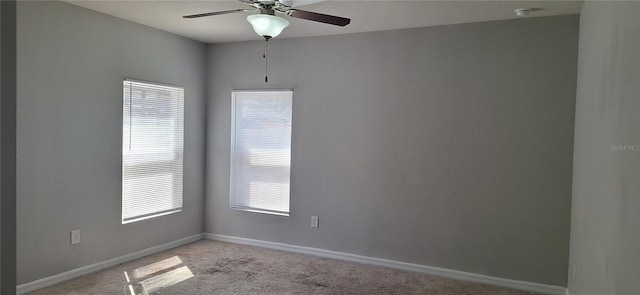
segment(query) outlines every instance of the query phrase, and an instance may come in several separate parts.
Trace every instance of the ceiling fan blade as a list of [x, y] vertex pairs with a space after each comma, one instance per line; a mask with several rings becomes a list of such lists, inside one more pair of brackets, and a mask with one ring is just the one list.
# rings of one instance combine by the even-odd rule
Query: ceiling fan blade
[[348, 18], [346, 18], [335, 16], [318, 13], [307, 11], [295, 9], [291, 9], [287, 11], [286, 10], [286, 14], [291, 17], [303, 19], [325, 23], [340, 26], [345, 26], [349, 24], [351, 20]]
[[284, 1], [286, 2], [290, 2], [290, 5], [287, 6], [292, 7], [294, 8], [309, 5], [317, 3], [329, 1], [327, 0], [279, 0], [280, 2]]
[[189, 18], [189, 19], [193, 18], [197, 18], [209, 16], [219, 15], [235, 13], [240, 12], [250, 12], [254, 10], [246, 9], [235, 9], [237, 10], [232, 10], [222, 11], [212, 12], [199, 14], [187, 15], [182, 17], [185, 18]]

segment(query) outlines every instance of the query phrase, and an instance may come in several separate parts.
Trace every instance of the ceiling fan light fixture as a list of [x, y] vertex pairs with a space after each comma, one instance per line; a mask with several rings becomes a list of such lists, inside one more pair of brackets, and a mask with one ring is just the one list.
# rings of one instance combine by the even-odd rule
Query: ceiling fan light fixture
[[259, 35], [266, 38], [273, 38], [277, 36], [289, 25], [289, 21], [283, 18], [267, 14], [255, 14], [247, 16], [247, 20], [252, 26], [255, 32]]

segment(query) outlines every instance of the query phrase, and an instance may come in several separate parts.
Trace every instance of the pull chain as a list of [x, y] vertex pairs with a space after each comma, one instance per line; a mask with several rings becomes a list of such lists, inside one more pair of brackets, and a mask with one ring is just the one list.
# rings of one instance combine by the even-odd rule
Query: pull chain
[[263, 57], [265, 60], [265, 83], [268, 83], [268, 60], [267, 56], [268, 40], [270, 39], [265, 37], [265, 44], [264, 48]]

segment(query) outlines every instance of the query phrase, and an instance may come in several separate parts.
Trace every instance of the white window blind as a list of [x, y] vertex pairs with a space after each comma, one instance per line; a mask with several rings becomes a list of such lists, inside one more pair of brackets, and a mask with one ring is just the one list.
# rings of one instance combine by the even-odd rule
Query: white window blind
[[292, 118], [292, 90], [241, 91], [237, 90], [232, 92], [232, 127], [230, 207], [234, 209], [282, 215], [289, 215], [290, 183], [291, 138]]
[[183, 187], [183, 132], [184, 110], [184, 88], [137, 81], [123, 80], [123, 152], [122, 169], [122, 222], [127, 223], [180, 211], [182, 207]]

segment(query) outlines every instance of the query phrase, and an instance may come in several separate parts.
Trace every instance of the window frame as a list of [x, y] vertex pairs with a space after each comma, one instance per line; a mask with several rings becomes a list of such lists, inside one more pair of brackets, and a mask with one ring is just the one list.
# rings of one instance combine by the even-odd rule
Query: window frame
[[[121, 143], [120, 147], [121, 155], [121, 197], [120, 201], [121, 209], [121, 221], [122, 225], [129, 224], [158, 217], [181, 212], [184, 207], [184, 168], [185, 110], [185, 102], [186, 92], [184, 87], [179, 85], [151, 81], [141, 80], [124, 77], [121, 79], [122, 83], [122, 106], [121, 129]], [[157, 87], [168, 88], [172, 91], [177, 91], [182, 95], [178, 95], [180, 107], [179, 105], [180, 117], [176, 119], [181, 125], [180, 133], [174, 134], [173, 144], [178, 143], [182, 145], [177, 150], [175, 147], [171, 150], [173, 154], [173, 158], [170, 162], [180, 161], [180, 169], [179, 174], [181, 178], [180, 183], [179, 196], [180, 206], [170, 209], [158, 211], [151, 213], [144, 214], [133, 217], [125, 218], [125, 184], [125, 155], [124, 151], [125, 135], [125, 111], [126, 105], [125, 88], [127, 82], [131, 83], [144, 84]], [[162, 152], [155, 151], [144, 154], [165, 154]], [[177, 141], [178, 136], [183, 137]], [[174, 200], [174, 194], [170, 197]], [[132, 93], [129, 93], [130, 99]], [[145, 164], [152, 166], [154, 164]], [[174, 174], [173, 170], [169, 170]]]
[[291, 157], [292, 153], [292, 142], [290, 143], [289, 152], [290, 161], [288, 166], [289, 172], [288, 186], [289, 190], [287, 198], [288, 204], [289, 204], [287, 212], [256, 208], [245, 206], [234, 205], [233, 198], [234, 200], [234, 184], [234, 151], [236, 144], [236, 98], [238, 93], [289, 93], [291, 101], [291, 132], [289, 140], [291, 141], [293, 136], [293, 89], [233, 89], [231, 92], [231, 108], [230, 149], [229, 188], [229, 208], [234, 211], [258, 213], [278, 216], [289, 217], [291, 214], [291, 173], [292, 161]]

